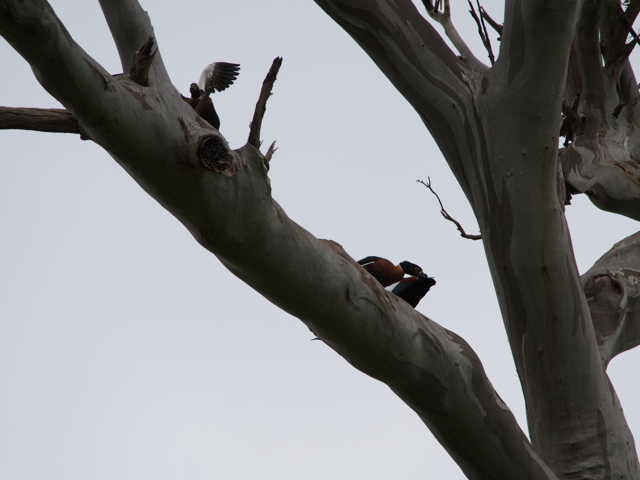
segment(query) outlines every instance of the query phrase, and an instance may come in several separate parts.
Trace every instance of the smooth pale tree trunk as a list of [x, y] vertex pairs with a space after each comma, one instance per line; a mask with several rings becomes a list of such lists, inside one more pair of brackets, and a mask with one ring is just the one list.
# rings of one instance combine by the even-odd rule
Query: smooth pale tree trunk
[[[386, 384], [420, 416], [469, 479], [640, 478], [634, 442], [605, 369], [611, 357], [640, 343], [634, 307], [638, 304], [639, 241], [635, 236], [619, 244], [580, 280], [564, 216], [564, 185], [558, 169], [558, 139], [572, 43], [582, 14], [580, 2], [507, 1], [501, 49], [495, 65], [489, 69], [477, 60], [458, 58], [409, 0], [315, 1], [360, 44], [419, 114], [437, 142], [477, 216], [510, 343], [526, 401], [531, 442], [490, 383], [476, 354], [462, 338], [436, 324], [384, 289], [335, 242], [318, 239], [291, 220], [271, 196], [267, 160], [253, 141], [238, 150], [230, 150], [225, 139], [186, 104], [172, 85], [159, 53], [136, 71], [142, 74], [112, 76], [75, 43], [46, 1], [0, 0], [0, 34], [28, 61], [41, 85], [61, 103], [78, 123], [69, 127], [103, 147], [152, 197], [181, 221], [203, 247], [214, 253], [229, 270], [282, 309], [301, 319], [316, 335], [358, 369]], [[134, 0], [100, 1], [126, 73], [139, 58], [136, 53], [154, 33], [147, 15]], [[586, 158], [582, 151], [594, 148], [576, 123], [576, 141], [565, 149], [562, 158]], [[610, 198], [638, 198], [637, 192], [619, 192], [623, 185], [616, 180], [601, 186]], [[15, 112], [0, 111], [0, 125], [16, 129]], [[586, 167], [568, 168], [561, 163], [572, 189], [582, 188], [569, 175], [580, 175]], [[607, 208], [628, 215], [638, 210], [609, 203]], [[630, 126], [629, 112], [618, 116]]]

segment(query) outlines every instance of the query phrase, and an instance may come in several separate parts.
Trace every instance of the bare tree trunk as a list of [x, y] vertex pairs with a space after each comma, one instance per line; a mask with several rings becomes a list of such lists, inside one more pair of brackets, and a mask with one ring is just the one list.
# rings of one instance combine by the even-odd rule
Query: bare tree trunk
[[371, 4], [345, 0], [316, 0], [363, 48], [417, 111], [438, 143], [477, 216], [515, 362], [524, 391], [532, 445], [559, 478], [589, 478], [638, 477], [639, 473], [634, 443], [601, 360], [587, 302], [580, 283], [557, 186], [557, 138], [569, 53], [580, 11], [578, 4], [567, 2], [507, 2], [500, 54], [492, 69], [475, 71], [462, 58], [458, 60], [408, 0], [389, 0]]

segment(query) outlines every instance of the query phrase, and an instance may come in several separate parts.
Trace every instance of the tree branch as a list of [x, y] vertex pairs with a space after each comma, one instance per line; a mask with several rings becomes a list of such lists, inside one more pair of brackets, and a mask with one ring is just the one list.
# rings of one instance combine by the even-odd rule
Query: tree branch
[[640, 231], [615, 244], [611, 250], [605, 254], [580, 278], [588, 301], [602, 359], [605, 366], [617, 355], [640, 345]]
[[[580, 82], [574, 82], [575, 90], [582, 88], [572, 124], [567, 126], [567, 133], [573, 136], [573, 142], [561, 151], [560, 158], [564, 177], [571, 193], [585, 193], [598, 208], [640, 220], [640, 166], [636, 159], [640, 157], [640, 139], [636, 133], [640, 127], [639, 116], [638, 89], [635, 77], [626, 56], [619, 61], [615, 60], [617, 47], [626, 41], [628, 31], [617, 12], [620, 8], [619, 4], [585, 2], [575, 41], [579, 66]], [[602, 49], [610, 65], [604, 69], [602, 63]], [[568, 122], [572, 116], [571, 111], [565, 107]], [[635, 19], [636, 12], [628, 9], [629, 15]], [[571, 63], [569, 72], [576, 70]], [[566, 84], [569, 93], [569, 77]]]
[[434, 190], [431, 185], [430, 176], [427, 183], [421, 180], [417, 180], [417, 182], [422, 184], [430, 190], [436, 197], [440, 205], [441, 209], [441, 214], [445, 219], [450, 221], [455, 224], [460, 233], [463, 238], [474, 240], [481, 240], [483, 236], [479, 235], [471, 235], [467, 234], [461, 224], [448, 214], [444, 208], [439, 196]]
[[503, 31], [503, 25], [502, 25], [497, 22], [491, 17], [489, 15], [483, 7], [479, 7], [479, 10], [481, 15], [483, 19], [487, 21], [496, 32], [501, 36]]
[[474, 96], [480, 89], [480, 76], [457, 57], [432, 26], [417, 10], [410, 0], [385, 0], [367, 4], [359, 3], [357, 9], [349, 0], [315, 0], [318, 5], [353, 37], [418, 113], [449, 163], [465, 194], [473, 204], [473, 196], [467, 176], [475, 174], [465, 168], [466, 161], [478, 155], [477, 145], [470, 145], [468, 134], [475, 135], [475, 129], [467, 130], [474, 123]]
[[16, 108], [6, 107], [0, 107], [0, 130], [11, 129], [16, 129], [37, 131], [44, 132], [81, 134], [77, 119], [69, 112], [63, 109]]
[[269, 98], [272, 94], [272, 90], [282, 63], [282, 57], [276, 57], [273, 61], [271, 66], [263, 82], [259, 98], [257, 102], [252, 120], [250, 124], [250, 131], [247, 143], [257, 148], [260, 148], [260, 134], [262, 121], [266, 110], [266, 104]]
[[[150, 36], [155, 36], [148, 14], [142, 9], [137, 0], [99, 0], [103, 12], [120, 56], [123, 72], [129, 72], [134, 62], [135, 54]], [[160, 53], [156, 47], [155, 61], [151, 70], [154, 75], [166, 82], [170, 81]]]
[[422, 0], [430, 17], [442, 25], [446, 34], [460, 54], [464, 62], [472, 69], [478, 72], [484, 72], [489, 68], [478, 60], [458, 33], [451, 19], [450, 10], [450, 0], [444, 0], [443, 12], [439, 11], [440, 4], [439, 0], [434, 6], [429, 0]]
[[[484, 17], [478, 17], [472, 4], [470, 0], [468, 1], [470, 8], [469, 12], [475, 20], [478, 27], [479, 34], [484, 45], [488, 53], [491, 65], [495, 65], [495, 60], [494, 55], [492, 49], [491, 42], [487, 32], [486, 27], [484, 23]], [[479, 2], [478, 3], [478, 8], [481, 9]]]

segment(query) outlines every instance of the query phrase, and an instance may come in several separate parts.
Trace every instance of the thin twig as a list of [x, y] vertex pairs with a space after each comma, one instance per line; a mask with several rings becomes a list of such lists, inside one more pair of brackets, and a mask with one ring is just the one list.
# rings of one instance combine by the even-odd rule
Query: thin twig
[[476, 0], [476, 1], [480, 15], [480, 19], [484, 35], [484, 39], [485, 38], [488, 45], [488, 48], [490, 60], [492, 65], [495, 63], [495, 59], [493, 53], [491, 43], [486, 26], [484, 18], [482, 15], [482, 7], [479, 2], [479, 0]]
[[153, 51], [154, 43], [154, 37], [150, 35], [145, 43], [134, 55], [132, 64], [129, 76], [131, 80], [142, 86], [148, 86], [148, 75], [149, 69], [158, 50], [157, 48]]
[[[492, 49], [490, 40], [487, 34], [486, 27], [483, 19], [479, 18], [471, 1], [472, 0], [468, 0], [470, 8], [470, 13], [476, 22], [478, 27], [480, 37], [484, 45], [487, 50], [491, 65], [495, 65], [495, 61]], [[477, 1], [479, 7], [480, 9], [479, 3]]]
[[282, 57], [276, 57], [273, 61], [272, 65], [263, 82], [259, 98], [256, 105], [253, 118], [250, 125], [250, 131], [248, 139], [248, 143], [257, 148], [260, 146], [260, 134], [262, 121], [266, 110], [266, 104], [268, 99], [271, 95], [273, 86], [282, 63]]
[[632, 25], [630, 25], [630, 23], [621, 7], [616, 9], [616, 11], [619, 16], [625, 27], [629, 32], [629, 33], [633, 38], [635, 40], [636, 44], [640, 44], [640, 39], [636, 33], [635, 32]]
[[428, 177], [428, 183], [421, 180], [417, 180], [417, 182], [422, 184], [430, 190], [436, 197], [440, 205], [441, 209], [441, 214], [445, 219], [450, 221], [455, 224], [460, 233], [463, 238], [474, 240], [481, 240], [483, 236], [479, 235], [471, 235], [466, 233], [464, 229], [459, 222], [449, 215], [444, 208], [439, 196], [433, 189], [431, 185], [430, 177]]
[[57, 133], [67, 133], [80, 134], [79, 124], [77, 119], [68, 111], [64, 109], [17, 108], [7, 107], [0, 107], [0, 130], [11, 129], [16, 129]]
[[500, 24], [494, 20], [489, 15], [484, 8], [485, 7], [479, 7], [480, 13], [481, 15], [499, 35], [502, 36], [503, 29], [503, 25]]

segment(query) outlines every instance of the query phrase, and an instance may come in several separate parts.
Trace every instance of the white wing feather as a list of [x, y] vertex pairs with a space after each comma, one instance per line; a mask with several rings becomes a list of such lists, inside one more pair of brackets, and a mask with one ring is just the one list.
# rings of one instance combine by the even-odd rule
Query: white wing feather
[[209, 64], [202, 72], [200, 78], [198, 82], [198, 87], [199, 85], [200, 89], [205, 90], [207, 84], [212, 77], [216, 63], [216, 62]]

